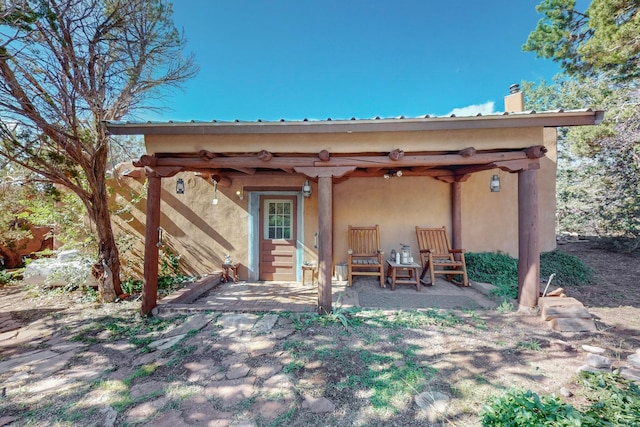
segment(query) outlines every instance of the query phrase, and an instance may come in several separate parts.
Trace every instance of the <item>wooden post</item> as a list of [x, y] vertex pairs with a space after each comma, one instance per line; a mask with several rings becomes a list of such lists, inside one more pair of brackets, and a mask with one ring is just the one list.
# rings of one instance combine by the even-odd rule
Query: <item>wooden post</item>
[[158, 268], [159, 250], [158, 246], [159, 240], [160, 212], [161, 190], [161, 177], [156, 173], [152, 171], [147, 175], [148, 183], [146, 213], [145, 242], [144, 265], [143, 290], [141, 312], [143, 316], [149, 315], [151, 311], [157, 304], [158, 276]]
[[333, 185], [331, 176], [320, 176], [318, 179], [318, 203], [319, 227], [318, 250], [319, 259], [318, 282], [318, 310], [321, 315], [332, 312], [332, 264], [333, 250], [332, 197]]
[[539, 283], [540, 261], [538, 226], [537, 168], [527, 168], [518, 172], [518, 221], [519, 237], [518, 272], [518, 301], [521, 306], [533, 308], [538, 302], [540, 287]]
[[332, 312], [332, 290], [333, 256], [333, 203], [332, 199], [333, 183], [333, 177], [341, 177], [354, 171], [356, 167], [350, 166], [345, 167], [295, 167], [294, 170], [311, 178], [318, 178], [318, 221], [319, 225], [318, 246], [318, 310], [319, 314], [326, 314]]
[[[462, 248], [462, 221], [461, 198], [461, 187], [462, 185], [460, 181], [454, 181], [451, 185], [451, 192], [452, 236], [452, 242], [453, 248], [460, 249]], [[459, 255], [456, 253], [456, 259], [459, 259]]]

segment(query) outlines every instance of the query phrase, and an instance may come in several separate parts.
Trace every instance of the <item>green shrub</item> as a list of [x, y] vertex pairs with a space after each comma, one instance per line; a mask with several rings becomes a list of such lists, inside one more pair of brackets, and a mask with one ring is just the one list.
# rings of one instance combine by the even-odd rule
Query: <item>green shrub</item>
[[549, 426], [561, 427], [594, 425], [596, 424], [585, 424], [581, 413], [575, 410], [572, 406], [562, 402], [558, 396], [539, 396], [531, 391], [512, 391], [500, 397], [495, 398], [484, 406], [480, 414], [481, 421], [483, 426], [500, 427], [516, 427]]
[[593, 279], [593, 273], [591, 269], [585, 265], [583, 261], [577, 257], [558, 250], [555, 250], [550, 252], [542, 253], [541, 258], [540, 274], [542, 278], [547, 278], [552, 274], [556, 274], [553, 283], [559, 286], [573, 286], [592, 283]]
[[0, 270], [0, 286], [3, 286], [10, 283], [12, 280], [12, 275], [3, 270]]
[[565, 403], [558, 396], [539, 396], [531, 391], [510, 390], [501, 396], [493, 398], [484, 406], [480, 413], [480, 419], [483, 426], [499, 427], [550, 426], [562, 427], [577, 426], [585, 427], [610, 426], [640, 427], [640, 389], [638, 385], [621, 377], [616, 373], [594, 373], [582, 372], [577, 382], [578, 388], [575, 394], [583, 396], [588, 403], [582, 408], [577, 409]]
[[465, 254], [468, 274], [470, 279], [479, 282], [490, 283], [498, 287], [494, 292], [496, 295], [514, 299], [517, 298], [518, 280], [518, 260], [505, 253], [499, 252], [485, 252], [483, 253], [471, 253]]
[[[469, 253], [465, 255], [468, 273], [471, 280], [494, 284], [497, 288], [493, 294], [514, 299], [517, 298], [518, 284], [518, 260], [505, 253], [499, 252], [486, 252], [482, 253]], [[541, 253], [540, 277], [546, 280], [551, 274], [555, 274], [553, 284], [557, 286], [573, 286], [592, 283], [593, 279], [593, 272], [577, 257], [554, 249], [554, 251]]]

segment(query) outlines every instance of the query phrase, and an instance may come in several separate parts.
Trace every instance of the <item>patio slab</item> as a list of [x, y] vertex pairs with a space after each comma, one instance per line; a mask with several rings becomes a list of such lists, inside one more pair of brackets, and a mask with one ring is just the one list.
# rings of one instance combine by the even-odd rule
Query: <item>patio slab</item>
[[[413, 286], [397, 286], [393, 292], [388, 285], [382, 289], [376, 279], [365, 277], [356, 277], [352, 287], [348, 287], [346, 281], [332, 281], [333, 305], [354, 306], [366, 308], [395, 309], [437, 308], [448, 309], [492, 309], [498, 304], [487, 295], [489, 289], [482, 285], [473, 283], [470, 287], [460, 287], [442, 279], [437, 279], [435, 286], [421, 286], [419, 293]], [[155, 313], [212, 311], [235, 312], [267, 312], [272, 311], [315, 312], [318, 300], [318, 286], [296, 282], [246, 282], [232, 283], [221, 283], [193, 299], [192, 304], [173, 303], [173, 299], [161, 300]]]

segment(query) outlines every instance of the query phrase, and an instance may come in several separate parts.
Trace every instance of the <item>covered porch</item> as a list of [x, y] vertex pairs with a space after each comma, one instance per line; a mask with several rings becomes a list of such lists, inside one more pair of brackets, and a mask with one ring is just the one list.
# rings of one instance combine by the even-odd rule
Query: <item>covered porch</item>
[[[316, 312], [318, 290], [316, 286], [310, 283], [290, 282], [253, 282], [242, 281], [221, 283], [205, 290], [195, 288], [187, 294], [182, 294], [178, 297], [169, 296], [161, 300], [154, 311], [158, 313], [177, 312], [187, 313], [213, 311], [220, 312]], [[392, 291], [389, 286], [382, 288], [378, 286], [376, 279], [361, 277], [355, 280], [352, 287], [345, 281], [332, 279], [332, 302], [334, 306], [370, 309], [454, 309], [469, 310], [494, 308], [497, 304], [490, 294], [491, 286], [477, 283], [470, 287], [460, 287], [443, 279], [437, 279], [435, 286], [422, 286], [419, 293], [411, 286], [398, 286]]]
[[[392, 236], [383, 245], [386, 251], [410, 237], [410, 230], [417, 225], [446, 225], [451, 230], [453, 246], [470, 250], [484, 249], [515, 251], [519, 261], [519, 304], [533, 308], [537, 303], [539, 288], [539, 259], [541, 235], [546, 249], [555, 244], [555, 128], [561, 126], [594, 125], [602, 119], [602, 112], [589, 110], [536, 112], [467, 117], [429, 117], [410, 119], [333, 120], [292, 122], [174, 123], [106, 123], [111, 134], [140, 134], [145, 136], [147, 154], [134, 164], [144, 170], [148, 184], [144, 244], [144, 290], [142, 312], [147, 315], [157, 304], [158, 246], [160, 237], [163, 194], [162, 181], [189, 171], [213, 186], [214, 199], [219, 186], [227, 189], [227, 194], [241, 210], [229, 211], [210, 220], [191, 218], [208, 235], [227, 244], [211, 250], [210, 257], [220, 260], [225, 256], [220, 253], [230, 247], [236, 250], [250, 280], [259, 280], [265, 269], [258, 246], [263, 196], [291, 197], [300, 214], [295, 221], [301, 234], [291, 244], [295, 247], [290, 263], [295, 274], [303, 261], [311, 257], [317, 259], [318, 277], [316, 310], [322, 313], [331, 311], [333, 304], [333, 268], [347, 251], [343, 234], [347, 224], [371, 225], [381, 218], [386, 222], [380, 233]], [[488, 183], [483, 179], [500, 170], [504, 185], [513, 189], [499, 202], [507, 220], [497, 220], [496, 201], [488, 198]], [[394, 183], [395, 188], [381, 189], [383, 179], [400, 171], [410, 185]], [[313, 197], [303, 200], [300, 190], [305, 179], [313, 185]], [[242, 235], [242, 241], [230, 243], [229, 227]], [[190, 241], [203, 237], [178, 230]], [[237, 222], [236, 211], [245, 216], [246, 223]], [[542, 191], [544, 204], [538, 200]]]

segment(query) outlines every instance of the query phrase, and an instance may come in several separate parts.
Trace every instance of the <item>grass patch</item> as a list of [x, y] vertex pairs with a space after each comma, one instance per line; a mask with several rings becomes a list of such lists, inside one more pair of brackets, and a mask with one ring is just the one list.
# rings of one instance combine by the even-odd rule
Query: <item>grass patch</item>
[[536, 351], [541, 351], [541, 346], [539, 342], [533, 339], [529, 339], [531, 340], [517, 342], [516, 344], [516, 348], [520, 349]]
[[134, 373], [122, 381], [128, 388], [134, 380], [140, 378], [146, 377], [151, 375], [158, 369], [158, 365], [154, 363], [151, 364], [143, 365], [138, 368]]
[[385, 313], [379, 310], [365, 310], [358, 314], [367, 325], [374, 327], [389, 328], [393, 329], [402, 328], [421, 328], [429, 326], [434, 326], [449, 327], [458, 325], [462, 323], [462, 319], [450, 311], [429, 308], [429, 309], [417, 311], [416, 310], [396, 311], [391, 314]]

